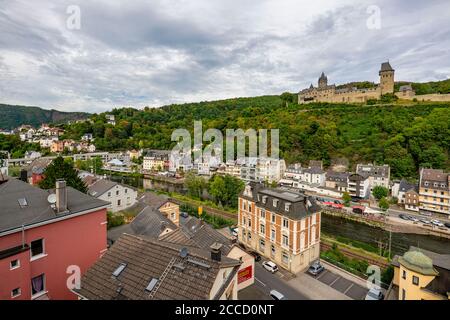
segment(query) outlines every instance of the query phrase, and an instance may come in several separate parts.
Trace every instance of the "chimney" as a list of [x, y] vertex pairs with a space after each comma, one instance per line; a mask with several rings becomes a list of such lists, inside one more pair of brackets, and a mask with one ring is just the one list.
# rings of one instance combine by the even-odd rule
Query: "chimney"
[[57, 180], [56, 183], [56, 205], [57, 213], [59, 213], [67, 211], [67, 194], [66, 181], [64, 180]]
[[210, 246], [211, 252], [211, 258], [213, 261], [217, 261], [220, 262], [221, 260], [221, 252], [222, 244], [215, 242]]
[[20, 180], [26, 183], [28, 183], [28, 174], [27, 170], [23, 169], [20, 172]]

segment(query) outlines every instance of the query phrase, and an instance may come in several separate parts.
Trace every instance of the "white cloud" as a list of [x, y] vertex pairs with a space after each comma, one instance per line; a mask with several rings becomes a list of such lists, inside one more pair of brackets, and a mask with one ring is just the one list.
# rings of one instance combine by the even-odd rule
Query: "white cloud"
[[[118, 106], [155, 106], [176, 102], [185, 102], [267, 94], [277, 94], [287, 90], [296, 91], [314, 81], [323, 70], [327, 73], [331, 82], [366, 80], [377, 81], [377, 73], [380, 63], [389, 58], [397, 73], [397, 79], [415, 81], [437, 80], [448, 77], [450, 73], [449, 50], [450, 46], [449, 31], [450, 2], [446, 1], [371, 1], [361, 0], [349, 1], [244, 0], [218, 1], [203, 0], [141, 1], [107, 1], [69, 0], [56, 2], [48, 0], [24, 1], [14, 0], [0, 6], [0, 86], [2, 102], [31, 105], [67, 110], [102, 111]], [[81, 30], [66, 29], [67, 5], [79, 5], [81, 10]], [[366, 10], [369, 5], [378, 5], [381, 10], [381, 30], [370, 30], [365, 26], [368, 15]]]

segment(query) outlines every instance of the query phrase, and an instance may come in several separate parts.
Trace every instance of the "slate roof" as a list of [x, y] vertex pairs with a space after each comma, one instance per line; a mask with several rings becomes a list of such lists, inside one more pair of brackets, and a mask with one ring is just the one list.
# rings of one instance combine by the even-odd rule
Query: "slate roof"
[[[205, 300], [210, 298], [211, 290], [221, 267], [234, 267], [214, 298], [218, 298], [219, 294], [223, 293], [231, 277], [234, 277], [240, 265], [239, 261], [225, 257], [219, 262], [211, 259], [210, 252], [189, 247], [187, 257], [181, 257], [180, 252], [185, 246], [124, 234], [83, 276], [81, 282], [81, 288], [73, 290], [83, 297], [92, 300], [113, 300], [117, 299], [146, 300]], [[127, 267], [116, 277], [111, 275], [121, 263], [125, 263]], [[159, 281], [151, 292], [145, 289], [152, 279]]]
[[30, 176], [34, 173], [35, 174], [41, 174], [44, 172], [48, 165], [50, 165], [53, 160], [52, 159], [42, 158], [37, 158], [32, 161], [29, 166], [26, 167], [26, 168], [28, 175], [29, 176]]
[[[263, 208], [271, 212], [276, 212], [276, 213], [287, 217], [291, 219], [298, 220], [302, 219], [312, 214], [320, 211], [321, 209], [314, 198], [299, 192], [289, 191], [278, 188], [274, 189], [270, 188], [266, 188], [261, 184], [250, 184], [252, 191], [252, 197], [245, 196], [245, 190], [241, 192], [240, 197], [254, 201], [257, 207]], [[273, 206], [274, 198], [278, 200], [277, 208]], [[288, 212], [285, 209], [285, 204], [290, 204], [290, 208]], [[263, 204], [263, 198], [266, 197], [266, 202]]]
[[89, 186], [88, 185], [89, 193], [89, 194], [97, 198], [99, 197], [117, 185], [118, 185], [118, 183], [110, 180], [104, 179], [99, 179]]
[[399, 191], [402, 192], [406, 192], [412, 190], [416, 191], [416, 192], [420, 191], [418, 189], [418, 185], [411, 183], [404, 179], [403, 178], [400, 182], [399, 187]]
[[[50, 220], [64, 216], [69, 216], [75, 213], [83, 211], [108, 206], [108, 202], [94, 198], [68, 186], [67, 189], [67, 198], [68, 212], [64, 213], [56, 214], [47, 200], [50, 193], [55, 193], [51, 190], [44, 190], [14, 178], [9, 178], [7, 181], [0, 184], [0, 233], [9, 230], [19, 228], [23, 225], [26, 226], [41, 222]], [[20, 207], [18, 200], [22, 198], [26, 199], [27, 206]]]
[[[428, 187], [431, 188], [441, 189], [445, 190], [448, 188], [448, 184], [450, 179], [448, 173], [446, 173], [441, 169], [431, 169], [423, 168], [422, 170], [421, 168], [420, 178], [420, 182], [421, 186], [426, 187], [425, 182], [429, 183]], [[434, 183], [437, 183], [437, 186], [434, 186]]]
[[213, 243], [218, 243], [222, 244], [222, 253], [226, 255], [230, 252], [233, 246], [233, 242], [228, 238], [203, 221], [194, 217], [189, 217], [180, 228], [179, 230], [167, 234], [161, 237], [161, 240], [169, 242], [179, 243], [196, 246], [197, 248], [209, 249]]
[[390, 64], [389, 62], [385, 62], [383, 63], [382, 63], [380, 71], [382, 72], [385, 71], [394, 71], [394, 70]]
[[347, 182], [348, 176], [349, 178], [349, 174], [348, 172], [344, 172], [328, 171], [326, 174], [326, 180], [328, 181]]
[[363, 164], [359, 164], [358, 163], [356, 172], [359, 174], [363, 174], [365, 173], [371, 176], [376, 177], [386, 177], [386, 178], [390, 176], [390, 167], [387, 165], [381, 165]]

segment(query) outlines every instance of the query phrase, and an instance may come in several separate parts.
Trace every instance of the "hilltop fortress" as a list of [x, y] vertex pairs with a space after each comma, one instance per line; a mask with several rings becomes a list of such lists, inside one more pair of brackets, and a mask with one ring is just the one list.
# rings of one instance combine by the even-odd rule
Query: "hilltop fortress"
[[328, 85], [328, 79], [323, 72], [318, 80], [318, 87], [314, 87], [312, 84], [309, 88], [301, 90], [298, 95], [298, 103], [302, 104], [314, 102], [345, 103], [363, 103], [370, 99], [374, 99], [378, 100], [382, 95], [389, 94], [394, 94], [399, 98], [409, 100], [417, 99], [417, 101], [450, 101], [450, 94], [438, 94], [416, 95], [410, 84], [401, 86], [399, 92], [394, 92], [394, 77], [395, 71], [391, 66], [389, 62], [383, 62], [379, 71], [380, 83], [370, 88], [359, 88], [349, 86], [337, 89], [336, 85]]

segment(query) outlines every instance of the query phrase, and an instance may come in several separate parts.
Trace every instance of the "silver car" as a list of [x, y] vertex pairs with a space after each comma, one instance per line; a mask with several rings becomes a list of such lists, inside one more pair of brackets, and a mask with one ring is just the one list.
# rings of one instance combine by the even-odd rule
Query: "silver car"
[[365, 300], [382, 300], [384, 299], [384, 295], [381, 290], [376, 288], [371, 288], [366, 295]]

